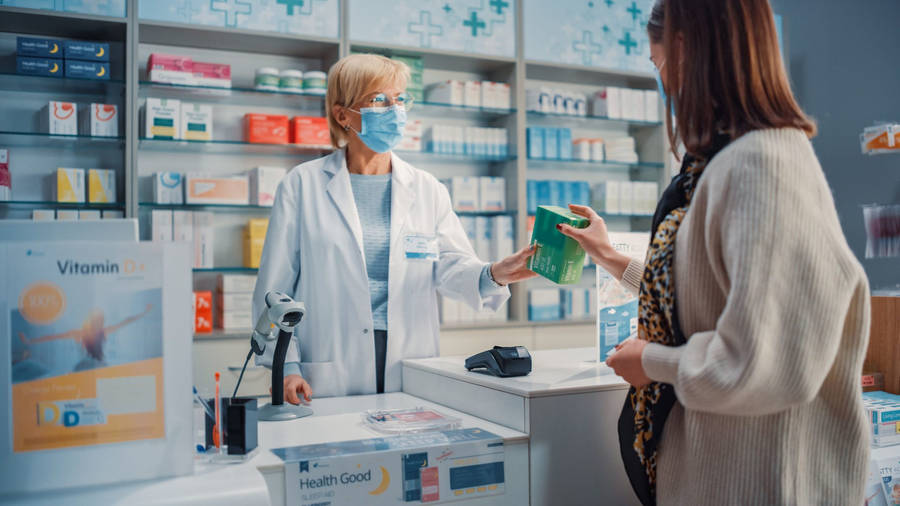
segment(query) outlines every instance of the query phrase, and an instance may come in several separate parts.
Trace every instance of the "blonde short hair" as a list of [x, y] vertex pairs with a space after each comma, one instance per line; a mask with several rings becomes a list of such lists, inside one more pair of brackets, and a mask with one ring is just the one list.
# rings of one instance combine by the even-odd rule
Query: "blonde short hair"
[[333, 106], [338, 105], [348, 107], [380, 88], [393, 85], [405, 89], [410, 76], [410, 69], [405, 63], [393, 60], [377, 54], [353, 54], [342, 58], [331, 67], [328, 76], [326, 100], [326, 112], [332, 145], [336, 148], [342, 148], [347, 143], [347, 133], [333, 116]]

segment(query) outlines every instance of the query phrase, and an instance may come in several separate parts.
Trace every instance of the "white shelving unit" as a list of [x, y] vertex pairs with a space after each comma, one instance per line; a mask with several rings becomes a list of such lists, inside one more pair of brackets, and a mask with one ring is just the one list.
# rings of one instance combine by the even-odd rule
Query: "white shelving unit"
[[[349, 22], [344, 11], [338, 39], [139, 20], [136, 0], [128, 0], [128, 18], [111, 18], [0, 6], [0, 57], [15, 54], [15, 34], [28, 34], [112, 41], [112, 81], [104, 82], [17, 76], [11, 66], [0, 67], [0, 108], [0, 147], [11, 147], [14, 202], [0, 202], [0, 217], [28, 217], [32, 207], [81, 207], [54, 203], [43, 181], [57, 166], [116, 168], [121, 202], [111, 206], [144, 220], [152, 208], [215, 211], [216, 217], [215, 269], [195, 269], [195, 289], [211, 289], [219, 272], [256, 272], [241, 267], [240, 229], [249, 217], [265, 217], [269, 208], [252, 206], [176, 206], [152, 204], [148, 178], [155, 171], [209, 172], [218, 175], [238, 174], [260, 165], [290, 167], [330, 152], [324, 149], [285, 145], [248, 144], [243, 141], [240, 117], [247, 112], [269, 112], [294, 115], [324, 115], [324, 96], [256, 91], [252, 85], [255, 68], [266, 66], [326, 71], [341, 57], [357, 50], [423, 58], [425, 84], [447, 79], [492, 80], [511, 84], [511, 110], [473, 108], [416, 102], [409, 118], [431, 123], [508, 128], [511, 155], [501, 160], [398, 151], [401, 157], [441, 178], [456, 175], [498, 176], [507, 178], [507, 214], [515, 217], [517, 247], [527, 243], [526, 181], [531, 178], [583, 180], [593, 184], [605, 180], [641, 180], [658, 182], [663, 189], [671, 172], [664, 126], [660, 123], [542, 114], [526, 111], [525, 90], [531, 86], [548, 85], [591, 93], [606, 85], [648, 89], [656, 88], [651, 74], [525, 60], [523, 55], [522, 0], [517, 0], [517, 56], [508, 58], [432, 49], [377, 45], [347, 39]], [[526, 130], [529, 125], [570, 127], [574, 136], [632, 135], [636, 138], [640, 163], [594, 163], [527, 159]], [[93, 99], [116, 102], [121, 108], [121, 137], [108, 139], [50, 136], [39, 132], [35, 125], [17, 126], [9, 118], [36, 110], [39, 103], [57, 99], [87, 102]], [[139, 111], [148, 97], [214, 104], [214, 142], [202, 142], [143, 139]], [[145, 66], [150, 52], [185, 54], [203, 61], [229, 63], [232, 70], [232, 89], [169, 85], [149, 82]], [[447, 333], [517, 331], [525, 327], [592, 326], [594, 321], [528, 322], [526, 289], [544, 282], [537, 280], [513, 287], [509, 322], [476, 322], [445, 327]], [[608, 215], [611, 230], [649, 230], [649, 216]], [[248, 333], [218, 331], [196, 339], [235, 339]], [[593, 283], [593, 270], [587, 269], [585, 283]]]

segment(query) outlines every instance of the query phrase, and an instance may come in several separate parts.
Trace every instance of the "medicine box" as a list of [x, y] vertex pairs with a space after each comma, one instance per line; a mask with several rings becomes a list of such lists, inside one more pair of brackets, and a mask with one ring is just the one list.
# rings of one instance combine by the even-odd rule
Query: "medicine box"
[[404, 129], [404, 134], [401, 142], [397, 145], [396, 150], [401, 151], [421, 151], [423, 148], [424, 126], [421, 120], [408, 120]]
[[245, 226], [245, 236], [254, 239], [265, 239], [268, 228], [269, 220], [265, 218], [258, 218], [256, 219], [250, 219]]
[[252, 292], [248, 293], [226, 293], [217, 293], [216, 302], [217, 310], [221, 313], [251, 313], [253, 305], [253, 296]]
[[207, 333], [212, 331], [212, 291], [195, 291], [193, 301], [193, 310], [195, 323], [194, 328], [194, 333]]
[[210, 212], [193, 212], [194, 268], [212, 268], [214, 256], [214, 213]]
[[79, 210], [79, 221], [92, 221], [101, 220], [101, 210], [87, 210], [81, 209], [83, 210]]
[[173, 237], [173, 241], [193, 243], [193, 211], [173, 210], [172, 221], [173, 219], [173, 227], [172, 231]]
[[542, 288], [540, 289], [531, 289], [528, 293], [528, 313], [530, 321], [555, 321], [560, 319], [561, 315], [561, 311], [560, 290], [553, 288]]
[[11, 176], [9, 168], [9, 149], [0, 149], [0, 201], [7, 201], [11, 200]]
[[449, 179], [449, 189], [453, 205], [454, 211], [477, 211], [479, 203], [479, 180], [477, 177], [461, 176], [455, 176]]
[[491, 218], [492, 222], [491, 224], [492, 232], [489, 258], [495, 261], [501, 260], [511, 255], [515, 252], [515, 232], [514, 221], [511, 216], [496, 216]]
[[118, 136], [118, 127], [119, 119], [117, 106], [113, 104], [109, 104], [91, 103], [81, 107], [79, 111], [81, 135], [112, 137]]
[[55, 221], [55, 210], [51, 209], [34, 209], [32, 212], [32, 219], [35, 221]]
[[193, 61], [190, 57], [157, 53], [152, 53], [149, 58], [147, 67], [149, 80], [155, 82], [188, 85], [196, 85], [193, 72]]
[[101, 217], [102, 215], [102, 219], [124, 219], [124, 211], [120, 210], [102, 210]]
[[530, 159], [544, 159], [545, 157], [544, 143], [545, 131], [546, 129], [542, 127], [528, 127], [526, 130], [526, 138], [528, 157]]
[[623, 119], [623, 98], [622, 89], [615, 87], [606, 87], [606, 93], [607, 117], [614, 119]]
[[463, 105], [469, 107], [478, 108], [482, 107], [481, 98], [481, 82], [477, 81], [465, 81], [464, 86], [464, 100]]
[[591, 102], [591, 114], [596, 117], [608, 117], [609, 113], [608, 111], [607, 88], [604, 87], [594, 93]]
[[224, 330], [247, 330], [253, 328], [252, 317], [252, 313], [247, 311], [243, 312], [222, 312], [217, 312], [218, 323], [218, 327]]
[[297, 116], [291, 119], [291, 142], [298, 145], [322, 147], [331, 147], [330, 133], [326, 118], [322, 117], [301, 116]]
[[557, 142], [558, 158], [561, 160], [571, 160], [573, 157], [573, 146], [571, 129], [567, 128], [557, 128]]
[[247, 268], [259, 268], [265, 240], [264, 238], [252, 238], [245, 235], [243, 242], [243, 266]]
[[111, 170], [95, 169], [88, 169], [88, 201], [91, 203], [117, 203], [115, 171]]
[[153, 175], [154, 184], [153, 185], [153, 199], [156, 204], [182, 204], [184, 192], [184, 178], [182, 174], [175, 172], [158, 172]]
[[558, 284], [567, 284], [576, 283], [580, 280], [584, 262], [585, 252], [575, 240], [564, 235], [555, 227], [559, 224], [566, 224], [576, 228], [586, 228], [589, 223], [587, 219], [572, 213], [566, 209], [555, 206], [538, 206], [534, 228], [530, 244], [537, 246], [537, 250], [528, 262], [530, 270]]
[[152, 209], [151, 212], [151, 240], [157, 242], [172, 241], [173, 237], [173, 212], [169, 210]]
[[16, 52], [17, 56], [29, 56], [47, 58], [63, 58], [63, 43], [59, 40], [44, 38], [18, 36], [16, 39]]
[[195, 84], [199, 86], [203, 86], [229, 88], [231, 87], [231, 68], [229, 64], [223, 64], [194, 61], [192, 65], [193, 79]]
[[79, 221], [79, 211], [71, 209], [61, 209], [57, 211], [56, 221]]
[[249, 173], [250, 201], [251, 205], [266, 206], [273, 206], [276, 192], [281, 181], [286, 175], [286, 169], [278, 167], [272, 167], [260, 166], [252, 169]]
[[479, 180], [479, 210], [484, 211], [503, 211], [506, 207], [506, 182], [504, 178], [498, 177], [481, 177]]
[[99, 80], [110, 80], [110, 71], [109, 64], [104, 62], [69, 60], [68, 58], [65, 62], [65, 76], [69, 78]]
[[144, 136], [148, 139], [177, 139], [180, 131], [180, 104], [179, 100], [169, 99], [147, 98], [144, 110], [145, 121]]
[[249, 113], [244, 115], [245, 127], [245, 137], [246, 141], [252, 143], [275, 144], [287, 144], [289, 141], [289, 120], [287, 115], [271, 115], [263, 114]]
[[599, 212], [609, 214], [621, 214], [620, 199], [620, 182], [614, 181], [606, 181], [596, 184], [593, 191], [593, 205]]
[[658, 91], [654, 90], [643, 90], [645, 120], [649, 122], [659, 122], [660, 118], [659, 109], [660, 111], [659, 96]]
[[64, 53], [65, 60], [81, 60], [88, 61], [107, 62], [110, 60], [109, 53], [109, 44], [102, 42], [72, 41], [63, 41]]
[[477, 216], [475, 219], [475, 227], [476, 239], [474, 244], [474, 248], [476, 252], [476, 256], [483, 261], [490, 261], [491, 259], [490, 253], [492, 240], [492, 231], [490, 217], [484, 216]]
[[58, 168], [56, 173], [55, 198], [56, 202], [77, 203], [85, 203], [85, 170], [76, 168]]
[[43, 128], [47, 133], [55, 135], [77, 135], [78, 131], [77, 108], [76, 103], [66, 102], [50, 101], [41, 114], [41, 120]]
[[213, 139], [213, 109], [211, 105], [182, 102], [180, 105], [179, 138], [185, 140], [208, 141]]
[[253, 293], [257, 279], [255, 275], [237, 274], [219, 274], [217, 278], [216, 291], [222, 293], [226, 294], [235, 293]]
[[42, 76], [51, 77], [62, 77], [64, 73], [64, 62], [60, 59], [56, 59], [33, 57], [26, 57], [20, 56], [16, 58], [17, 74]]
[[426, 101], [440, 104], [457, 105], [464, 105], [465, 101], [465, 85], [463, 81], [457, 80], [448, 80], [429, 85], [425, 90]]
[[249, 187], [247, 175], [238, 176], [220, 177], [198, 175], [189, 173], [185, 177], [185, 204], [222, 204], [249, 205]]
[[543, 158], [550, 160], [554, 160], [559, 159], [559, 145], [558, 128], [554, 127], [545, 127], [544, 130]]

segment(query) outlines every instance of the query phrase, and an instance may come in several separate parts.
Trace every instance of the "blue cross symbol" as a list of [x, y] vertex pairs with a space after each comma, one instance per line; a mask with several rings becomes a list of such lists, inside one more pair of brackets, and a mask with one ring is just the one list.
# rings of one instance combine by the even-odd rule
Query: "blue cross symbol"
[[606, 0], [606, 3], [609, 8], [611, 8], [614, 3], [613, 0]]
[[477, 37], [478, 29], [484, 29], [486, 26], [483, 20], [478, 20], [477, 13], [473, 11], [470, 16], [468, 20], [463, 21], [463, 25], [471, 27], [473, 37]]
[[497, 15], [503, 15], [503, 9], [509, 7], [509, 2], [502, 0], [490, 0], [489, 5], [496, 10]]
[[577, 52], [581, 53], [583, 62], [586, 65], [590, 65], [592, 61], [592, 54], [601, 52], [602, 46], [594, 42], [593, 41], [593, 34], [589, 31], [583, 31], [582, 41], [575, 41], [573, 44], [573, 49]]
[[588, 6], [589, 8], [593, 8], [594, 6], [594, 2], [588, 2]]
[[199, 12], [199, 9], [195, 9], [191, 4], [191, 0], [183, 0], [183, 2], [177, 7], [176, 11], [177, 15], [181, 17], [184, 21], [191, 22], [192, 20], [192, 16], [195, 12]]
[[431, 47], [431, 36], [438, 36], [443, 34], [443, 26], [431, 24], [430, 12], [424, 11], [420, 11], [420, 19], [418, 23], [408, 23], [408, 31], [411, 33], [415, 33], [420, 35], [420, 46], [427, 48]]
[[619, 40], [618, 43], [624, 46], [626, 54], [630, 56], [631, 49], [637, 47], [637, 43], [630, 37], [630, 32], [626, 31], [623, 39]]
[[452, 7], [448, 4], [446, 4], [443, 6], [443, 10], [448, 14], [453, 11]]
[[277, 0], [277, 4], [286, 4], [287, 16], [292, 16], [294, 13], [294, 7], [302, 8], [304, 4], [304, 0]]
[[249, 2], [237, 0], [211, 0], [210, 9], [212, 11], [216, 11], [223, 12], [225, 16], [225, 26], [230, 27], [237, 27], [238, 21], [238, 15], [242, 14], [247, 15], [251, 14], [252, 10], [252, 6]]
[[604, 25], [602, 28], [602, 30], [605, 32], [603, 33], [607, 33], [611, 30], [610, 29], [608, 25]]
[[632, 2], [632, 6], [627, 9], [627, 13], [628, 11], [632, 16], [634, 21], [638, 20], [638, 15], [642, 12], [641, 10], [637, 8], [636, 2]]

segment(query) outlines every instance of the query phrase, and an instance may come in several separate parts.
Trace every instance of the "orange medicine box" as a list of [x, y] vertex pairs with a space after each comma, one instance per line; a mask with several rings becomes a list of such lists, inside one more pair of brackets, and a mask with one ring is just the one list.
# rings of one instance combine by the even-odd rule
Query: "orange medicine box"
[[313, 146], [330, 146], [331, 144], [329, 129], [326, 118], [321, 117], [297, 116], [291, 119], [291, 142], [295, 144]]
[[193, 300], [194, 310], [194, 333], [208, 333], [212, 332], [212, 291], [195, 291]]
[[289, 141], [289, 121], [287, 116], [283, 115], [273, 115], [250, 113], [244, 115], [245, 123], [245, 133], [246, 141], [252, 143], [275, 144], [287, 144]]

